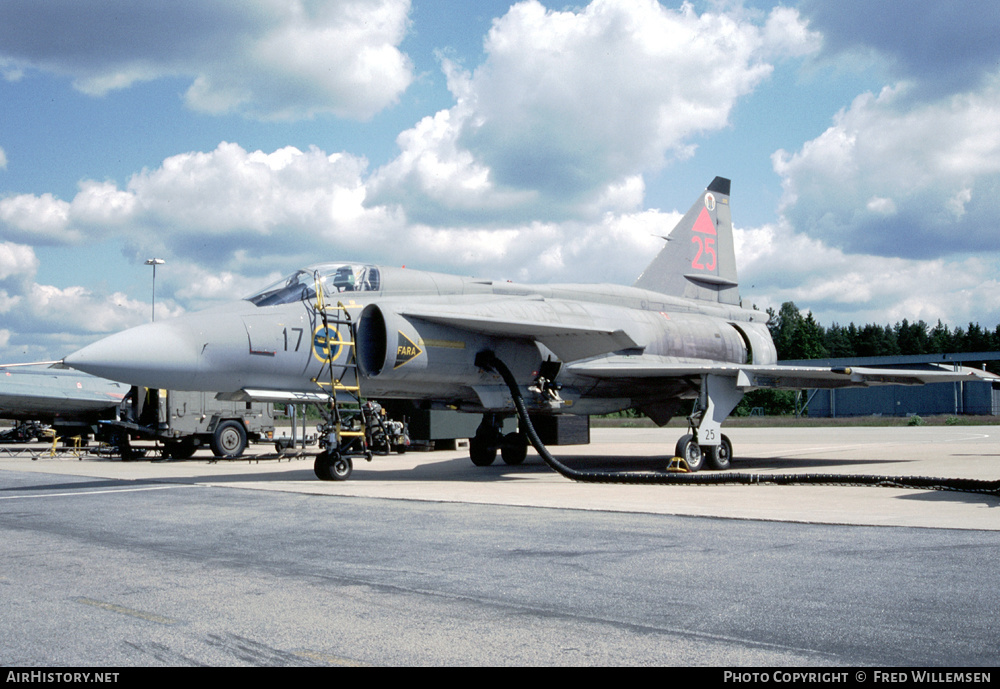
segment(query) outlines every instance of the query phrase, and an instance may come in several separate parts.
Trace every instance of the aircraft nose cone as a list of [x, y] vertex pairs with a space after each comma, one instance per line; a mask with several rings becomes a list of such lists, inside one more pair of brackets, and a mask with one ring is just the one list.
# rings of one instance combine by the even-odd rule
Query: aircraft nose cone
[[93, 375], [134, 385], [165, 389], [188, 389], [191, 382], [198, 377], [200, 356], [196, 345], [169, 323], [149, 323], [102, 339], [71, 354], [63, 360], [66, 365]]

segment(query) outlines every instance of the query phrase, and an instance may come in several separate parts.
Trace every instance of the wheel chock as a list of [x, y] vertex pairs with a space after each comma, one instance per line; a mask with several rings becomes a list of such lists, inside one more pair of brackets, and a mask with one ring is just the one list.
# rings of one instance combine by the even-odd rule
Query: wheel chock
[[690, 473], [690, 469], [685, 459], [676, 455], [669, 462], [665, 470], [672, 473]]

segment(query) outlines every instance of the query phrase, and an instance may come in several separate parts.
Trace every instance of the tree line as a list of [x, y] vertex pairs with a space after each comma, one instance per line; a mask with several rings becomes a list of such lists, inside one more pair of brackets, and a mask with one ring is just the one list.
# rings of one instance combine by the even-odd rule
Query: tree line
[[[803, 315], [793, 302], [785, 302], [776, 313], [772, 308], [767, 310], [769, 318], [767, 324], [772, 336], [779, 361], [812, 359], [915, 355], [1000, 351], [1000, 324], [992, 332], [971, 321], [967, 328], [957, 327], [953, 330], [939, 320], [933, 327], [921, 320], [911, 323], [906, 318], [894, 325], [867, 324], [860, 327], [852, 323], [845, 327], [835, 323], [828, 328], [817, 323], [810, 311]], [[767, 414], [789, 414], [795, 412], [796, 392], [763, 389], [749, 392], [734, 411], [735, 416], [748, 415], [755, 407]], [[991, 372], [1000, 373], [1000, 362], [985, 362]], [[964, 365], [975, 366], [971, 361]]]
[[775, 344], [779, 360], [835, 358], [1000, 351], [1000, 324], [992, 332], [971, 321], [967, 328], [957, 327], [953, 330], [939, 321], [932, 327], [921, 320], [911, 324], [906, 318], [894, 325], [867, 324], [859, 327], [853, 323], [845, 327], [835, 323], [827, 328], [817, 323], [810, 311], [803, 316], [793, 302], [784, 302], [778, 312], [768, 308], [769, 319], [767, 324]]

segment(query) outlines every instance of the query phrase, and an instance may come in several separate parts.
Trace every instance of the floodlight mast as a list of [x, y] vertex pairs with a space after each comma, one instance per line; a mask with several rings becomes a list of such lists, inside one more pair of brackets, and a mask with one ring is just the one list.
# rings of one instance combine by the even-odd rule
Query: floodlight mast
[[155, 321], [155, 288], [156, 266], [166, 263], [163, 259], [155, 258], [150, 258], [145, 261], [145, 265], [150, 265], [153, 267], [152, 290], [151, 317], [151, 321]]

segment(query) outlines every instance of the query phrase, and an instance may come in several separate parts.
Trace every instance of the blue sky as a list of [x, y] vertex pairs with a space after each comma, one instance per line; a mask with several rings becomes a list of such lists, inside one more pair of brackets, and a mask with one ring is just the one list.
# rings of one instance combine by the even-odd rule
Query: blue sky
[[660, 239], [713, 176], [731, 177], [743, 301], [767, 308], [791, 300], [826, 324], [911, 321], [1000, 323], [1000, 205], [1000, 19], [991, 4], [982, 3], [893, 2], [656, 2], [652, 0], [596, 0], [590, 4], [376, 0], [93, 0], [7, 0], [0, 8], [0, 362], [59, 358], [96, 338], [148, 320], [152, 255], [167, 260], [157, 273], [157, 317], [167, 317], [241, 296], [307, 263], [345, 258], [522, 281], [631, 283], [659, 248]]

